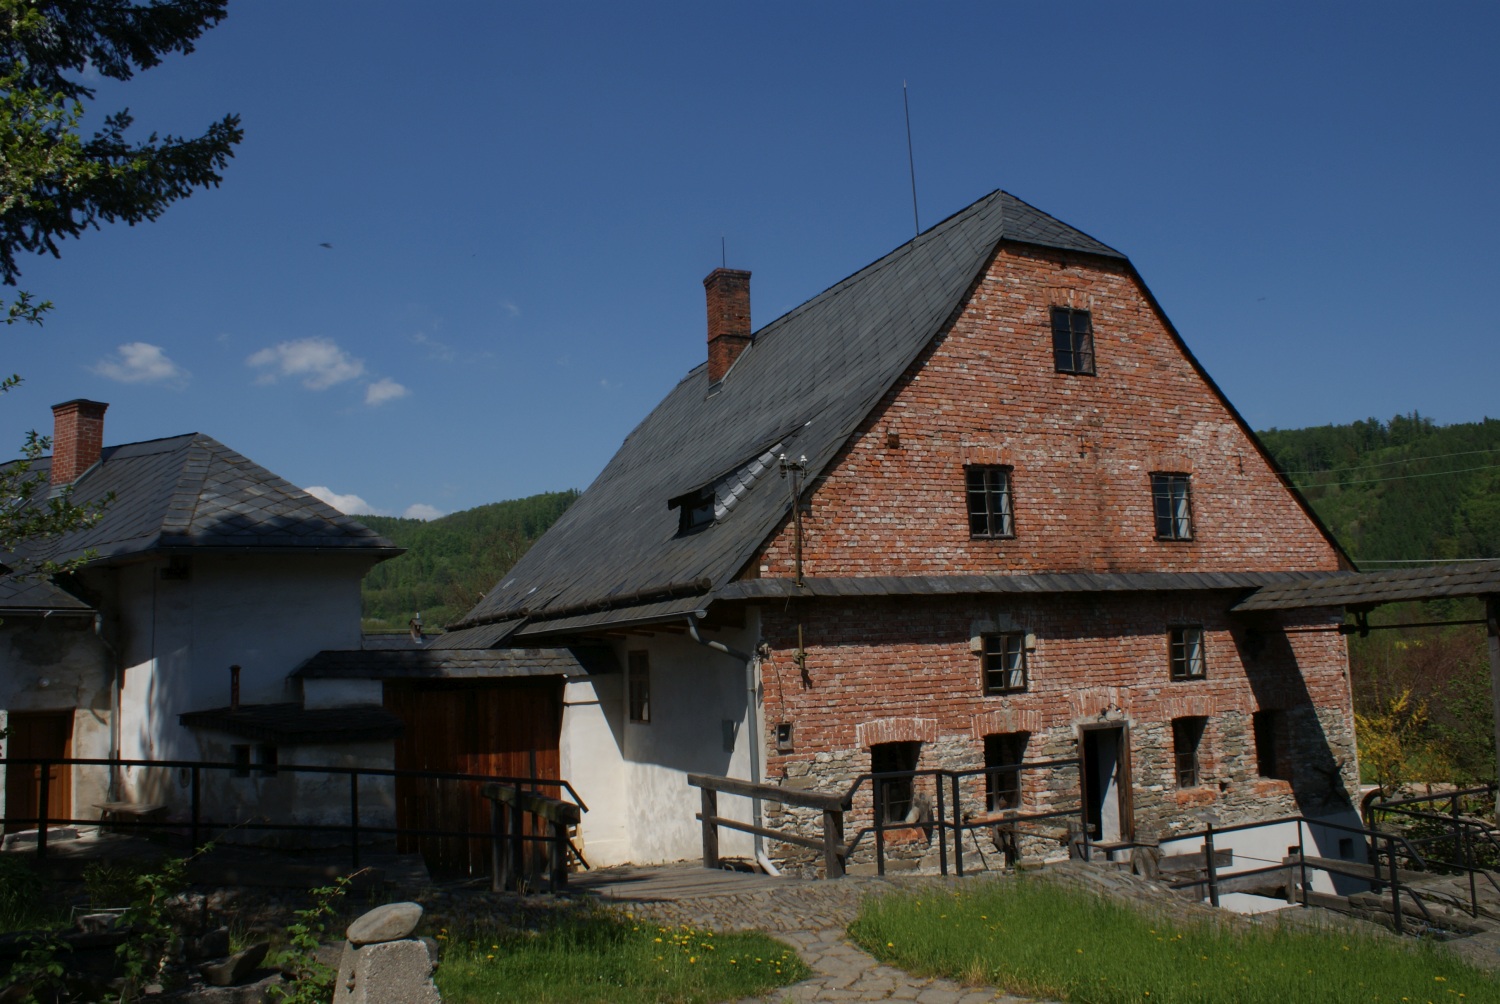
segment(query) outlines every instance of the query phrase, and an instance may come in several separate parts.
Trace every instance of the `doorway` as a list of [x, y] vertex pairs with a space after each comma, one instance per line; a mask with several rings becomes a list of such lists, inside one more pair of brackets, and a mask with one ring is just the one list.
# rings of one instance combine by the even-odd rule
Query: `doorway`
[[1127, 728], [1123, 726], [1084, 727], [1081, 734], [1083, 753], [1083, 789], [1091, 840], [1104, 843], [1132, 840], [1133, 823], [1131, 810]]
[[[71, 767], [65, 764], [48, 765], [45, 780], [42, 765], [14, 764], [7, 767], [5, 786], [6, 832], [38, 828], [41, 811], [41, 793], [45, 784], [48, 804], [47, 819], [48, 824], [64, 822], [72, 817]], [[72, 751], [73, 711], [67, 710], [43, 712], [11, 712], [8, 717], [8, 734], [6, 740], [6, 757], [13, 759], [49, 758], [62, 760], [70, 757]]]

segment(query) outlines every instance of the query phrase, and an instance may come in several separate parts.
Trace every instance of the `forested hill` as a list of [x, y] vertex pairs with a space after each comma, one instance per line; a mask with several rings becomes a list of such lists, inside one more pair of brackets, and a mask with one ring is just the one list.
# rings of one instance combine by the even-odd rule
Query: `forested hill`
[[1422, 560], [1500, 557], [1500, 419], [1440, 426], [1415, 413], [1383, 422], [1374, 418], [1349, 424], [1289, 430], [1272, 429], [1258, 434], [1353, 559], [1367, 570], [1399, 565], [1382, 563]]
[[436, 629], [466, 613], [562, 514], [581, 493], [571, 490], [484, 505], [425, 522], [412, 519], [363, 515], [356, 518], [408, 551], [375, 567], [363, 582], [364, 623], [366, 631], [405, 630], [412, 615], [419, 610], [428, 629]]

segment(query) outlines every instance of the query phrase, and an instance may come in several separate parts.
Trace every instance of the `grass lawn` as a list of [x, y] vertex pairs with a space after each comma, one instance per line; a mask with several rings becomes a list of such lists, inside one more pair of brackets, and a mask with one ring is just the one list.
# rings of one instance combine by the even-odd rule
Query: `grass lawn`
[[627, 1004], [653, 1002], [697, 1004], [756, 996], [807, 977], [811, 973], [790, 947], [760, 933], [719, 934], [686, 928], [667, 928], [615, 914], [597, 913], [568, 919], [539, 932], [439, 932], [443, 953], [436, 980], [444, 1001], [453, 1004], [504, 1002], [566, 1002], [570, 1004]]
[[887, 896], [867, 902], [849, 933], [878, 959], [920, 974], [945, 976], [973, 984], [990, 984], [1025, 995], [1096, 1004], [1131, 1001], [1170, 1004], [1296, 1004], [1300, 1002], [1500, 1002], [1500, 982], [1453, 958], [1439, 946], [1334, 932], [1308, 932], [1269, 928], [1246, 932], [1213, 925], [1176, 927], [1112, 902], [1024, 876], [1017, 879], [990, 882], [958, 892]]

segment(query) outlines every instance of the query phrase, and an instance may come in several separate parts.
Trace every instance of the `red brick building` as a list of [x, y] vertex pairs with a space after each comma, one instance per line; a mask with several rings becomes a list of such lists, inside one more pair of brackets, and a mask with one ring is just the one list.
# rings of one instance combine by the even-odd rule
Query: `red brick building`
[[[1058, 807], [1083, 797], [1095, 839], [1124, 842], [1198, 827], [1206, 810], [1223, 822], [1299, 811], [1313, 816], [1348, 811], [1357, 777], [1341, 609], [1233, 616], [1229, 609], [1262, 585], [1346, 569], [1348, 561], [1190, 352], [1125, 256], [1005, 193], [995, 192], [756, 332], [750, 324], [749, 273], [718, 269], [708, 278], [709, 362], [695, 369], [634, 432], [586, 495], [453, 631], [449, 645], [610, 645], [622, 672], [569, 681], [562, 725], [564, 775], [609, 806], [586, 834], [606, 861], [688, 858], [698, 849], [687, 771], [722, 773], [801, 788], [841, 792], [863, 773], [939, 767], [962, 770], [1077, 757], [1079, 768], [994, 773], [964, 782], [964, 812]], [[922, 780], [885, 787], [887, 818], [920, 820], [932, 796]], [[765, 825], [800, 825], [768, 805]], [[913, 828], [905, 838], [913, 855], [927, 838]]]

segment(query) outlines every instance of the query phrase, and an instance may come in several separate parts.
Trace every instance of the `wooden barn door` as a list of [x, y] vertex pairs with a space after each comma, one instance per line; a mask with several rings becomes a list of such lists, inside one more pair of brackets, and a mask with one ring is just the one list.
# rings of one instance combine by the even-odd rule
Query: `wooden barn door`
[[[426, 681], [409, 683], [386, 681], [385, 706], [403, 719], [407, 727], [396, 745], [396, 769], [556, 779], [560, 770], [559, 740], [562, 714], [562, 682], [559, 677], [493, 681]], [[489, 833], [491, 804], [478, 794], [479, 783], [411, 778], [397, 779], [397, 825], [404, 830], [439, 829]], [[401, 851], [420, 850], [435, 873], [474, 875], [489, 871], [490, 847], [485, 838], [417, 836], [399, 841]], [[556, 797], [556, 787], [541, 786], [540, 793]]]
[[[44, 781], [41, 765], [12, 765], [7, 768], [5, 786], [5, 814], [7, 818], [36, 820], [40, 814], [40, 796], [43, 783], [48, 787], [48, 822], [68, 820], [72, 814], [71, 791], [71, 767], [60, 764], [50, 766]], [[71, 756], [73, 711], [13, 712], [8, 716], [8, 734], [5, 741], [6, 755], [11, 758], [66, 758]], [[7, 823], [8, 832], [37, 827], [36, 822]]]

